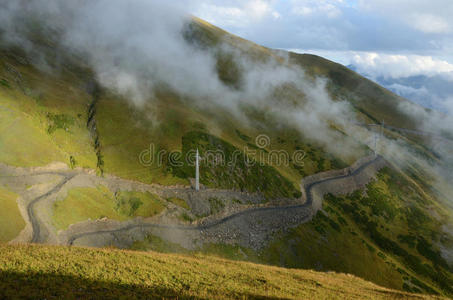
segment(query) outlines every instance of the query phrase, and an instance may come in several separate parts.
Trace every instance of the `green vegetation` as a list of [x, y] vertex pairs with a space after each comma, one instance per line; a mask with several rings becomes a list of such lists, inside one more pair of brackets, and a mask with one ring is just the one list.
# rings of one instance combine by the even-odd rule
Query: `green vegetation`
[[[44, 128], [40, 128], [38, 123], [30, 117], [27, 113], [22, 111], [16, 105], [18, 101], [14, 101], [0, 89], [0, 95], [2, 102], [0, 105], [0, 144], [1, 148], [0, 155], [0, 161], [7, 164], [19, 166], [26, 165], [38, 166], [47, 164], [53, 161], [63, 160], [63, 156], [61, 152], [52, 142], [49, 136], [46, 135]], [[34, 109], [31, 103], [32, 109]]]
[[190, 210], [190, 208], [186, 201], [183, 199], [182, 199], [175, 197], [170, 197], [172, 198], [168, 198], [167, 201], [172, 203], [185, 209]]
[[383, 120], [390, 125], [403, 128], [416, 128], [416, 121], [396, 108], [403, 102], [408, 101], [396, 95], [375, 83], [363, 77], [344, 66], [315, 55], [290, 53], [290, 61], [294, 64], [299, 65], [305, 69], [310, 76], [325, 76], [331, 80], [328, 87], [332, 97], [348, 99], [360, 115], [371, 120], [371, 122], [379, 123]]
[[192, 222], [194, 219], [185, 212], [182, 213], [182, 214], [177, 217], [184, 222]]
[[[260, 255], [261, 261], [285, 267], [309, 269], [313, 268], [319, 271], [332, 271], [350, 273], [387, 287], [398, 289], [402, 288], [403, 280], [398, 272], [386, 261], [381, 259], [370, 239], [359, 231], [353, 222], [342, 216], [341, 212], [327, 204], [324, 209], [329, 211], [328, 216], [319, 211], [313, 221], [299, 226], [285, 234], [281, 235], [266, 248]], [[340, 220], [348, 224], [342, 226]]]
[[[350, 219], [366, 238], [382, 251], [377, 254], [386, 261], [390, 257], [406, 268], [406, 273], [402, 276], [405, 284], [401, 287], [411, 291], [424, 291], [430, 293], [439, 293], [433, 286], [434, 285], [447, 294], [453, 294], [453, 277], [451, 273], [451, 269], [435, 247], [428, 241], [438, 239], [437, 233], [442, 224], [425, 214], [426, 204], [430, 201], [424, 198], [424, 194], [419, 194], [413, 184], [391, 169], [387, 168], [380, 172], [378, 176], [379, 180], [368, 185], [365, 196], [359, 190], [346, 197], [335, 197], [331, 195], [326, 196], [327, 203]], [[424, 199], [416, 202], [412, 199]], [[406, 275], [410, 272], [417, 275]]]
[[6, 79], [1, 78], [0, 81], [0, 85], [7, 88], [11, 88], [10, 84], [9, 83]]
[[[351, 273], [384, 286], [418, 293], [441, 294], [451, 295], [451, 277], [448, 265], [442, 257], [432, 241], [439, 230], [440, 223], [425, 215], [423, 205], [429, 205], [429, 200], [415, 188], [413, 183], [390, 168], [386, 168], [378, 173], [377, 180], [367, 185], [366, 194], [359, 190], [345, 197], [326, 196], [322, 212], [318, 213], [311, 222], [299, 226], [273, 240], [268, 247], [258, 252], [236, 245], [210, 244], [194, 251], [181, 250], [185, 253], [195, 253], [199, 251], [206, 254], [237, 260], [244, 260], [287, 267]], [[173, 246], [161, 240], [157, 243], [159, 248], [148, 242], [142, 243], [140, 249], [160, 251], [165, 248], [165, 252], [179, 251]], [[217, 199], [209, 199], [214, 212], [218, 206]], [[423, 227], [424, 231], [412, 226], [413, 222]], [[409, 204], [412, 209], [405, 209]]]
[[211, 214], [215, 214], [221, 211], [222, 211], [225, 206], [225, 205], [222, 200], [221, 200], [217, 198], [210, 198], [208, 199], [210, 206], [210, 210]]
[[[143, 151], [150, 148], [150, 143], [155, 146], [154, 155], [163, 150], [168, 152], [181, 149], [182, 137], [191, 130], [216, 132], [216, 137], [241, 150], [248, 144], [254, 146], [253, 137], [265, 130], [273, 140], [282, 137], [285, 142], [278, 144], [278, 150], [282, 149], [292, 153], [296, 146], [305, 150], [305, 142], [298, 141], [301, 135], [297, 130], [283, 126], [275, 126], [269, 113], [257, 112], [259, 124], [264, 124], [265, 128], [243, 124], [221, 109], [215, 110], [201, 110], [190, 107], [181, 97], [166, 89], [157, 89], [153, 101], [144, 103], [142, 107], [134, 107], [125, 99], [116, 94], [98, 87], [95, 96], [86, 92], [82, 87], [93, 84], [93, 74], [85, 65], [81, 66], [71, 59], [61, 62], [65, 67], [57, 74], [44, 74], [28, 65], [21, 63], [22, 59], [15, 58], [25, 55], [17, 49], [4, 49], [0, 44], [0, 53], [7, 67], [0, 72], [3, 82], [8, 82], [11, 89], [0, 89], [0, 95], [4, 100], [0, 109], [0, 145], [4, 145], [0, 154], [0, 162], [20, 166], [40, 166], [57, 161], [66, 163], [70, 166], [97, 169], [100, 175], [106, 173], [147, 183], [174, 184], [188, 184], [187, 178], [175, 176], [166, 166], [160, 166], [155, 162], [148, 166], [141, 164], [138, 158]], [[203, 47], [216, 47], [222, 41], [256, 61], [265, 61], [270, 57], [279, 58], [273, 51], [233, 36], [201, 20], [195, 19], [186, 33], [186, 38]], [[335, 167], [323, 150], [315, 146], [312, 154], [299, 169], [286, 166], [274, 166], [275, 170], [290, 181], [297, 189], [301, 177]], [[240, 84], [240, 69], [229, 51], [215, 49], [219, 77], [228, 85], [236, 89]], [[40, 37], [36, 42], [48, 45], [48, 37]], [[215, 185], [224, 188], [230, 188], [222, 182]], [[21, 80], [16, 85], [12, 85], [18, 75]], [[327, 160], [320, 165], [317, 161], [322, 157]], [[25, 137], [20, 139], [12, 139], [17, 136]], [[130, 138], [139, 135], [140, 139]], [[251, 157], [258, 161], [260, 157]], [[273, 191], [269, 194], [279, 194]]]
[[220, 51], [217, 56], [217, 62], [216, 66], [218, 75], [220, 80], [228, 86], [235, 89], [239, 89], [241, 86], [242, 77], [241, 79], [241, 71], [239, 65], [235, 61], [233, 54], [227, 53], [223, 53]]
[[70, 164], [69, 164], [71, 169], [74, 169], [76, 165], [76, 161], [74, 157], [72, 156], [70, 156]]
[[163, 253], [173, 253], [188, 254], [192, 252], [177, 244], [173, 243], [164, 240], [157, 236], [153, 235], [148, 235], [144, 240], [140, 241], [135, 241], [131, 247], [132, 250], [145, 251], [157, 251]]
[[11, 240], [16, 237], [25, 226], [25, 223], [20, 213], [16, 200], [19, 196], [1, 187], [0, 188], [0, 242], [7, 242]]
[[134, 192], [122, 191], [115, 194], [116, 205], [115, 208], [120, 214], [129, 217], [135, 217], [139, 216], [144, 217], [149, 217], [155, 215], [159, 213], [165, 208], [164, 204], [161, 199], [157, 195], [147, 192], [143, 193], [139, 192]]
[[75, 188], [70, 190], [66, 198], [60, 201], [54, 202], [53, 213], [53, 222], [57, 229], [66, 229], [69, 225], [90, 219], [99, 219], [104, 217], [121, 221], [136, 217], [150, 217], [159, 213], [165, 208], [164, 203], [160, 200], [158, 196], [148, 193], [132, 192], [126, 192], [122, 191], [114, 194], [102, 185], [95, 188]]
[[391, 298], [412, 299], [428, 298], [382, 288], [350, 275], [278, 268], [243, 262], [237, 262], [201, 255], [192, 256], [124, 251], [29, 245], [25, 246], [12, 246], [0, 245], [0, 295], [4, 298], [22, 298], [31, 296], [44, 299], [63, 298], [79, 298], [102, 299], [120, 298], [131, 299], [153, 298], [162, 299], [223, 299], [227, 298], [246, 299], [344, 299], [387, 299]]
[[[0, 96], [2, 100], [0, 106], [0, 143], [2, 150], [0, 154], [0, 162], [16, 166], [41, 166], [58, 161], [68, 163], [70, 155], [76, 158], [81, 167], [93, 167], [93, 155], [89, 146], [89, 135], [85, 128], [84, 121], [76, 116], [85, 110], [83, 90], [71, 89], [72, 85], [77, 85], [80, 81], [74, 78], [68, 79], [66, 75], [56, 78], [51, 75], [43, 75], [35, 70], [5, 59], [4, 63], [8, 62], [11, 69], [14, 64], [14, 72], [20, 72], [22, 80], [22, 86], [26, 84], [27, 94], [13, 86], [9, 89], [0, 89]], [[12, 83], [14, 76], [3, 69], [3, 75]]]
[[75, 119], [67, 115], [63, 114], [55, 114], [49, 113], [48, 112], [47, 117], [49, 123], [47, 131], [50, 134], [54, 133], [57, 129], [62, 129], [66, 131], [68, 131], [70, 127], [74, 125]]
[[247, 143], [251, 141], [251, 138], [248, 136], [244, 134], [240, 131], [237, 128], [235, 131], [239, 138], [245, 142], [247, 142]]
[[[252, 160], [244, 155], [245, 154], [231, 144], [206, 133], [196, 131], [192, 131], [183, 136], [182, 141], [182, 157], [187, 157], [194, 154], [195, 149], [199, 149], [200, 155], [203, 159], [200, 168], [200, 173], [201, 183], [208, 186], [243, 190], [241, 191], [260, 192], [270, 198], [285, 197], [290, 198], [297, 194], [297, 191], [292, 183], [276, 171], [273, 167], [253, 162], [247, 164], [247, 160]], [[190, 165], [185, 159], [179, 162], [181, 166], [175, 166], [171, 168], [174, 175], [181, 178], [187, 178], [192, 177], [195, 172], [193, 165]]]
[[[274, 141], [281, 137], [284, 142], [274, 146], [292, 153], [298, 147], [306, 151], [305, 141], [300, 141], [300, 134], [297, 130], [283, 126], [274, 126], [268, 113], [256, 112], [259, 119], [257, 124], [266, 124], [266, 128], [247, 126], [222, 110], [205, 110], [195, 109], [173, 92], [165, 89], [157, 89], [155, 99], [138, 107], [133, 106], [125, 99], [114, 93], [98, 88], [95, 97], [81, 88], [93, 82], [92, 74], [85, 66], [79, 67], [73, 60], [59, 74], [44, 74], [14, 59], [19, 53], [10, 53], [0, 47], [4, 60], [13, 71], [3, 70], [0, 76], [10, 83], [12, 89], [0, 89], [0, 95], [4, 100], [0, 109], [0, 143], [2, 147], [0, 162], [18, 166], [41, 166], [58, 160], [71, 166], [95, 169], [101, 174], [106, 173], [147, 183], [156, 183], [168, 185], [189, 183], [186, 177], [176, 177], [166, 165], [157, 165], [157, 158], [149, 165], [141, 164], [138, 158], [143, 151], [154, 145], [153, 156], [162, 151], [168, 152], [181, 149], [184, 136], [192, 131], [215, 132], [215, 137], [241, 150], [246, 146], [254, 147], [253, 138], [264, 130]], [[295, 197], [293, 189], [297, 190], [301, 177], [335, 167], [327, 153], [313, 145], [312, 154], [298, 169], [288, 166], [269, 166], [296, 187], [283, 184], [282, 192], [275, 191], [276, 185], [264, 188], [269, 195], [285, 194], [290, 197]], [[214, 46], [226, 33], [197, 19], [193, 24], [195, 34], [191, 36], [197, 43], [205, 37], [214, 42], [208, 45]], [[228, 52], [218, 52], [219, 75], [234, 88], [236, 77], [235, 64]], [[234, 38], [228, 41], [234, 47], [239, 47], [243, 53], [257, 59], [274, 56], [272, 51], [238, 38]], [[237, 188], [248, 190], [256, 178], [256, 171], [246, 179], [247, 183], [235, 184]], [[11, 85], [16, 74], [20, 74], [22, 88]], [[232, 187], [222, 181], [209, 185], [224, 188]], [[250, 158], [260, 161], [259, 154]], [[324, 161], [321, 165], [317, 162], [322, 156]], [[262, 167], [264, 173], [271, 173]], [[139, 135], [140, 139], [130, 138]]]

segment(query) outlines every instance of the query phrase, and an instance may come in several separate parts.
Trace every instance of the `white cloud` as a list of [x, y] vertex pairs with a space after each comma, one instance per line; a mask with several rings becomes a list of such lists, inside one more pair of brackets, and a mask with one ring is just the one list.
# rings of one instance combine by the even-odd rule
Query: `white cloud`
[[291, 10], [293, 14], [303, 16], [307, 16], [317, 14], [323, 15], [329, 18], [335, 18], [341, 15], [342, 12], [338, 5], [343, 3], [343, 0], [291, 0], [292, 9]]
[[304, 16], [312, 14], [315, 11], [311, 8], [306, 6], [298, 6], [293, 8], [293, 13], [295, 14]]
[[451, 30], [451, 26], [444, 18], [429, 14], [415, 13], [408, 17], [411, 22], [409, 23], [414, 25], [412, 26], [423, 32], [428, 33], [449, 33]]
[[417, 88], [412, 87], [395, 83], [390, 85], [387, 87], [399, 94], [406, 94], [410, 95], [411, 94], [419, 96], [427, 96], [429, 92], [425, 87]]
[[245, 18], [245, 12], [241, 9], [237, 7], [226, 6], [222, 6], [210, 4], [202, 4], [198, 9], [195, 14], [199, 17], [209, 22], [217, 24], [221, 26], [233, 26], [239, 22], [237, 21]]
[[440, 75], [446, 80], [453, 81], [453, 64], [443, 59], [431, 56], [416, 55], [410, 54], [396, 54], [375, 52], [357, 51], [345, 51], [316, 49], [285, 49], [297, 53], [307, 53], [321, 56], [344, 65], [353, 65], [359, 73], [366, 74], [372, 77], [391, 77], [396, 78], [420, 75], [432, 76], [436, 75]]
[[453, 31], [453, 21], [451, 17], [453, 13], [453, 1], [449, 0], [432, 0], [428, 1], [424, 0], [401, 0], [397, 1], [393, 0], [359, 0], [359, 7], [363, 10], [370, 12], [377, 12], [387, 16], [391, 16], [399, 20], [403, 20], [408, 26], [425, 33], [435, 33], [433, 34], [449, 33]]
[[194, 12], [195, 15], [210, 22], [222, 27], [243, 28], [249, 27], [254, 23], [259, 23], [264, 19], [269, 17], [273, 19], [277, 19], [281, 18], [281, 14], [276, 10], [274, 8], [275, 1], [271, 0], [253, 0], [251, 1], [217, 1], [207, 2], [201, 1], [198, 5]]
[[260, 19], [267, 15], [271, 13], [271, 8], [269, 3], [265, 1], [259, 0], [255, 0], [246, 3], [244, 9], [246, 11], [250, 14], [252, 18], [259, 19]]
[[357, 68], [360, 73], [364, 73], [374, 77], [380, 76], [397, 78], [421, 75], [431, 76], [441, 74], [453, 75], [453, 64], [443, 60], [436, 59], [430, 56], [381, 54], [372, 52], [358, 52], [353, 55], [351, 62]]

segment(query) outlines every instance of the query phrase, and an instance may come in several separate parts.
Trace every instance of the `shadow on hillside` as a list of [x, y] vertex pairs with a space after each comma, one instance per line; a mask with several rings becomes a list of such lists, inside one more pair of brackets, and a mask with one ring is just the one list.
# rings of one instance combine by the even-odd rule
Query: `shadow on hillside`
[[[0, 299], [102, 299], [210, 299], [209, 292], [202, 296], [188, 296], [190, 293], [189, 288], [181, 290], [177, 290], [153, 286], [129, 285], [111, 282], [89, 280], [75, 276], [32, 272], [28, 273], [8, 272], [0, 271]], [[273, 299], [260, 296], [244, 294], [235, 294], [230, 297], [242, 299]], [[223, 294], [218, 296], [228, 296]]]

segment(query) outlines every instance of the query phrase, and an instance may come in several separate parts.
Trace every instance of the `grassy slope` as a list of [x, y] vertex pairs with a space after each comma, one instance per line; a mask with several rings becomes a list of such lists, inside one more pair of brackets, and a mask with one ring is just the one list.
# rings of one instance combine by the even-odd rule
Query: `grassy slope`
[[[419, 292], [452, 294], [453, 278], [450, 267], [440, 255], [439, 250], [435, 245], [442, 237], [440, 226], [448, 220], [448, 215], [443, 215], [441, 210], [433, 208], [435, 203], [413, 183], [388, 167], [380, 172], [377, 181], [369, 184], [365, 196], [359, 191], [344, 197], [327, 196], [324, 208], [328, 215], [318, 214], [313, 222], [302, 225], [274, 242], [264, 253], [264, 260], [279, 265], [305, 268], [317, 265], [319, 270], [331, 270], [349, 272], [385, 286]], [[316, 245], [316, 253], [311, 253], [312, 245]], [[431, 215], [430, 211], [436, 211], [437, 219]], [[373, 261], [373, 268], [370, 267], [369, 261]]]
[[[301, 139], [300, 134], [293, 129], [275, 126], [274, 120], [265, 117], [259, 112], [252, 113], [251, 118], [259, 121], [256, 126], [244, 125], [222, 111], [204, 111], [197, 108], [190, 107], [177, 96], [168, 91], [158, 92], [154, 100], [141, 107], [135, 107], [116, 95], [103, 91], [97, 104], [95, 116], [99, 138], [104, 172], [149, 183], [176, 184], [188, 184], [187, 179], [173, 176], [165, 167], [155, 165], [148, 167], [141, 165], [138, 160], [140, 153], [154, 144], [156, 150], [180, 150], [183, 135], [203, 124], [204, 131], [212, 133], [240, 149], [254, 143], [254, 137], [264, 132], [270, 136], [272, 144], [268, 150], [277, 149], [287, 150], [291, 153], [297, 149], [305, 150], [309, 154], [303, 167], [296, 167], [292, 165], [276, 167], [277, 171], [292, 182], [297, 190], [300, 178], [317, 172], [343, 166], [365, 153], [358, 153], [345, 162], [338, 162], [317, 145]], [[62, 161], [70, 165], [72, 156], [74, 166], [95, 168], [97, 164], [93, 141], [87, 128], [88, 109], [92, 96], [87, 93], [84, 88], [91, 80], [92, 74], [87, 71], [80, 71], [81, 67], [74, 67], [73, 60], [52, 76], [23, 63], [15, 56], [21, 56], [13, 50], [3, 50], [0, 57], [5, 66], [0, 74], [6, 85], [0, 85], [0, 92], [4, 93], [1, 105], [18, 112], [18, 117], [8, 115], [9, 111], [0, 110], [3, 132], [0, 136], [0, 142], [6, 146], [0, 155], [0, 161], [15, 165], [26, 166], [42, 165], [54, 161]], [[215, 47], [221, 42], [227, 43], [255, 61], [264, 61], [271, 57], [279, 58], [273, 51], [231, 35], [198, 19], [194, 24], [191, 40], [206, 47]], [[228, 84], [228, 76], [234, 63], [227, 59], [218, 66], [219, 77]], [[26, 136], [28, 139], [15, 139], [11, 142], [12, 136]], [[223, 53], [219, 50], [219, 61], [223, 61]], [[240, 137], [247, 136], [249, 141]], [[19, 73], [21, 80], [16, 80]], [[242, 136], [237, 135], [238, 129]]]
[[91, 139], [86, 127], [86, 106], [90, 97], [79, 87], [82, 83], [75, 75], [67, 72], [63, 74], [47, 74], [28, 65], [24, 65], [9, 56], [10, 52], [0, 51], [0, 59], [3, 66], [0, 70], [0, 77], [8, 84], [0, 86], [0, 145], [3, 149], [0, 153], [0, 161], [14, 166], [41, 166], [56, 161], [61, 161], [69, 164], [70, 156], [76, 156], [78, 160], [78, 165], [91, 168], [96, 167], [95, 158], [91, 145]]
[[[447, 264], [441, 257], [435, 244], [442, 238], [440, 227], [448, 220], [448, 216], [434, 206], [435, 202], [420, 189], [409, 177], [405, 177], [388, 167], [380, 172], [377, 180], [369, 184], [365, 196], [361, 190], [344, 197], [326, 196], [323, 206], [325, 213], [318, 213], [312, 222], [304, 224], [286, 233], [281, 234], [264, 249], [257, 253], [252, 250], [235, 245], [206, 245], [198, 251], [234, 260], [245, 260], [293, 268], [313, 268], [320, 271], [333, 271], [350, 273], [386, 287], [421, 293], [452, 294], [453, 277]], [[174, 252], [193, 253], [174, 244], [168, 243], [154, 236], [150, 236], [143, 241], [137, 241], [131, 249], [150, 250], [170, 253]], [[439, 215], [439, 220], [430, 215], [434, 212]]]
[[225, 298], [247, 298], [334, 299], [338, 298], [359, 299], [420, 299], [421, 297], [382, 288], [350, 275], [286, 269], [241, 262], [230, 261], [207, 256], [187, 256], [163, 254], [77, 248], [33, 246], [8, 246], [0, 245], [0, 296], [8, 298], [33, 295], [40, 298], [52, 299], [61, 297], [69, 299], [76, 298], [99, 298], [106, 299], [122, 297], [127, 299], [142, 298], [181, 298], [202, 299]]
[[57, 229], [66, 229], [69, 225], [90, 219], [99, 219], [105, 217], [111, 219], [122, 221], [140, 216], [141, 217], [150, 217], [157, 214], [163, 210], [165, 206], [161, 199], [157, 196], [149, 193], [133, 192], [121, 192], [114, 194], [104, 186], [99, 186], [96, 188], [75, 188], [70, 190], [67, 197], [61, 201], [54, 202], [54, 208], [53, 221]]
[[1, 206], [0, 215], [0, 242], [5, 242], [9, 241], [18, 235], [23, 228], [25, 227], [25, 223], [21, 215], [16, 202], [18, 195], [15, 194], [5, 189], [0, 187], [0, 208]]
[[347, 99], [361, 114], [364, 118], [372, 123], [379, 123], [383, 120], [387, 124], [398, 127], [409, 128], [416, 128], [416, 120], [413, 120], [398, 109], [399, 105], [410, 102], [360, 75], [340, 64], [336, 63], [315, 55], [290, 53], [290, 61], [295, 64], [302, 66], [310, 76], [322, 76], [330, 79], [329, 89], [334, 97]]
[[[0, 144], [2, 148], [0, 155], [0, 162], [18, 166], [40, 166], [55, 161], [60, 161], [70, 165], [95, 169], [97, 164], [93, 138], [87, 128], [88, 110], [92, 97], [82, 89], [91, 78], [81, 78], [71, 73], [48, 75], [27, 65], [23, 65], [3, 53], [2, 62], [14, 70], [0, 69], [0, 77], [5, 83], [0, 86]], [[262, 132], [257, 128], [241, 127], [239, 122], [225, 115], [223, 111], [210, 112], [191, 109], [176, 96], [168, 92], [161, 93], [151, 102], [142, 107], [136, 107], [115, 95], [106, 92], [102, 94], [96, 108], [96, 126], [98, 131], [105, 172], [148, 183], [175, 184], [188, 184], [187, 178], [176, 177], [163, 166], [153, 165], [149, 167], [141, 165], [138, 158], [141, 152], [149, 148], [152, 143], [155, 147], [155, 152], [162, 150], [170, 151], [181, 150], [183, 134], [195, 130], [211, 131], [241, 150], [254, 143], [254, 137]], [[281, 166], [276, 169], [292, 182], [297, 190], [299, 181], [303, 175], [330, 168], [330, 158], [321, 151], [312, 146], [311, 151], [314, 156], [308, 158], [302, 172], [292, 166]], [[274, 143], [271, 147], [293, 151], [297, 148], [310, 150], [295, 131], [289, 133], [286, 143]], [[273, 129], [270, 133], [273, 142], [282, 133]], [[249, 137], [247, 142], [237, 134], [239, 130]], [[321, 165], [314, 160], [324, 156], [325, 163]], [[20, 81], [15, 80], [16, 72], [20, 73]], [[149, 110], [146, 105], [154, 107]]]

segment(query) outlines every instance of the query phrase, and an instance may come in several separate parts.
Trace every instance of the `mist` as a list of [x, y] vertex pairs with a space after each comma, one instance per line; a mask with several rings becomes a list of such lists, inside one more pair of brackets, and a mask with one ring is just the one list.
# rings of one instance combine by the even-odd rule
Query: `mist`
[[[33, 63], [44, 70], [52, 69], [51, 64], [25, 33], [30, 31], [28, 26], [37, 24], [46, 35], [57, 40], [55, 47], [59, 51], [74, 53], [87, 60], [88, 65], [94, 70], [97, 81], [106, 88], [119, 94], [138, 107], [154, 98], [156, 89], [163, 87], [171, 89], [191, 105], [203, 108], [218, 107], [225, 109], [244, 122], [250, 122], [243, 110], [243, 105], [249, 105], [277, 116], [281, 122], [298, 128], [302, 136], [317, 141], [330, 152], [340, 156], [353, 152], [358, 145], [344, 138], [342, 134], [330, 128], [331, 123], [345, 128], [354, 117], [347, 101], [334, 101], [328, 96], [325, 79], [308, 80], [303, 70], [285, 63], [285, 54], [281, 52], [279, 62], [274, 57], [258, 63], [225, 43], [209, 49], [192, 44], [183, 35], [192, 18], [183, 4], [167, 3], [143, 0], [123, 1], [119, 0], [71, 1], [44, 0], [24, 1], [1, 1], [0, 25], [3, 29], [2, 39], [26, 50]], [[240, 88], [232, 88], [220, 80], [216, 69], [217, 55], [220, 51], [231, 56], [241, 71]], [[275, 89], [288, 84], [303, 92], [305, 100], [300, 106], [280, 105], [274, 94]]]
[[[263, 61], [255, 61], [227, 43], [222, 43], [213, 47], [204, 47], [188, 40], [185, 36], [188, 26], [192, 19], [187, 8], [182, 4], [143, 0], [123, 1], [119, 0], [71, 1], [44, 0], [24, 1], [10, 1], [0, 0], [0, 24], [3, 29], [2, 40], [25, 49], [31, 62], [43, 70], [55, 70], [55, 62], [48, 62], [41, 48], [35, 45], [30, 34], [31, 28], [39, 31], [53, 41], [52, 46], [56, 51], [72, 53], [81, 58], [93, 69], [97, 80], [104, 88], [119, 94], [133, 105], [141, 108], [146, 103], [155, 99], [155, 92], [163, 87], [172, 90], [190, 105], [204, 109], [215, 108], [224, 109], [246, 124], [253, 126], [253, 121], [248, 118], [243, 106], [250, 106], [274, 116], [283, 125], [289, 125], [299, 130], [302, 136], [318, 143], [331, 153], [343, 158], [356, 151], [360, 146], [359, 140], [372, 148], [372, 132], [358, 130], [353, 125], [355, 114], [347, 101], [331, 100], [326, 87], [327, 79], [309, 79], [301, 68], [289, 64], [287, 54], [281, 51]], [[420, 121], [421, 130], [446, 133], [453, 128], [452, 116], [429, 113], [416, 105], [409, 105], [401, 110]], [[218, 53], [230, 56], [240, 71], [240, 84], [236, 87], [228, 86], [219, 77], [216, 67]], [[400, 144], [387, 139], [380, 142], [387, 145], [387, 156], [401, 163], [403, 156], [412, 157]], [[284, 102], [285, 95], [274, 93], [279, 89], [284, 89], [289, 86], [301, 94], [295, 102]], [[437, 152], [446, 160], [451, 153], [443, 148]], [[347, 138], [339, 131], [332, 129], [332, 124], [346, 132], [352, 138]]]

